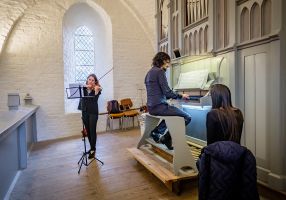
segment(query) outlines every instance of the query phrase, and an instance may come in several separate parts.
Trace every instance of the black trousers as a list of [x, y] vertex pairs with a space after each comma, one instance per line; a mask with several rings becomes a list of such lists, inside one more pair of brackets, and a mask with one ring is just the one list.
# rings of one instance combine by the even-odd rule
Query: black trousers
[[88, 139], [90, 144], [90, 150], [91, 150], [95, 151], [96, 149], [97, 133], [96, 131], [98, 118], [98, 114], [92, 114], [84, 113], [83, 111], [82, 115], [82, 119], [87, 132]]

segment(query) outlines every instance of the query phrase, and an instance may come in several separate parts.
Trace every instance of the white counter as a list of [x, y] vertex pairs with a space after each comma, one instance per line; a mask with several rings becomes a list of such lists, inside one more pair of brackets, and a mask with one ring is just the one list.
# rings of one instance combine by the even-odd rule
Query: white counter
[[28, 152], [31, 147], [33, 143], [37, 141], [36, 114], [36, 112], [39, 106], [31, 106], [27, 107], [21, 107], [17, 110], [8, 111], [0, 112], [0, 175], [1, 179], [0, 184], [0, 199], [8, 199], [10, 194], [19, 175], [19, 172], [27, 167], [27, 160]]

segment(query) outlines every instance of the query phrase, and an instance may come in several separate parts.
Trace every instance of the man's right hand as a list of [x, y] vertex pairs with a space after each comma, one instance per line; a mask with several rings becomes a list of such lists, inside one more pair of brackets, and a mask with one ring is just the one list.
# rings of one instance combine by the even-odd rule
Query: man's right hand
[[182, 94], [182, 98], [185, 99], [189, 99], [189, 95], [187, 94]]

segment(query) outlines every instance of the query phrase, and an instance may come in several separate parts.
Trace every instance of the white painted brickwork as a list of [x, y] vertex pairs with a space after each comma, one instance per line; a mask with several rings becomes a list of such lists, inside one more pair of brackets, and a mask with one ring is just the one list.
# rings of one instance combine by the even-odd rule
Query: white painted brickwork
[[[53, 139], [73, 135], [79, 134], [81, 127], [80, 114], [65, 114], [64, 103], [64, 76], [62, 23], [63, 17], [67, 9], [73, 4], [77, 2], [76, 0], [1, 0], [0, 6], [0, 110], [7, 110], [7, 93], [12, 92], [19, 92], [21, 97], [21, 104], [27, 92], [33, 97], [33, 103], [41, 106], [37, 114], [38, 136], [39, 140]], [[103, 8], [110, 17], [112, 25], [114, 84], [113, 88], [115, 99], [130, 97], [134, 100], [135, 106], [141, 105], [140, 93], [137, 89], [143, 87], [144, 77], [150, 66], [151, 60], [154, 54], [154, 48], [155, 34], [154, 27], [155, 2], [152, 0], [147, 0], [143, 1], [139, 0], [109, 0], [99, 1], [86, 0], [81, 2], [85, 2], [90, 4], [95, 3]], [[98, 131], [105, 131], [105, 126], [106, 116], [100, 116], [98, 126]]]

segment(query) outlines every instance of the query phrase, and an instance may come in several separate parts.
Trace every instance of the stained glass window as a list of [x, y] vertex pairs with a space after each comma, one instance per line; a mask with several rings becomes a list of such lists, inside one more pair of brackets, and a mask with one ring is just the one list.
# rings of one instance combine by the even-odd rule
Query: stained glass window
[[75, 78], [76, 82], [84, 82], [89, 74], [94, 73], [94, 62], [95, 64], [94, 55], [94, 40], [92, 32], [85, 26], [78, 27], [74, 34], [74, 43], [75, 63]]

